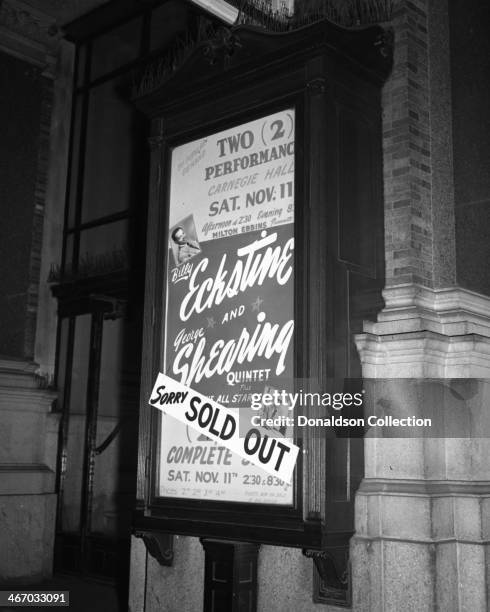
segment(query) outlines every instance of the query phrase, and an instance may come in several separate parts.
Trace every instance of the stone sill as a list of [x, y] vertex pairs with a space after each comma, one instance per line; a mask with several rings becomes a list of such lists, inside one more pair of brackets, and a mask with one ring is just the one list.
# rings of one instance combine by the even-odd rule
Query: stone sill
[[0, 496], [9, 495], [34, 495], [54, 493], [55, 483], [55, 473], [44, 464], [4, 464], [0, 466]]

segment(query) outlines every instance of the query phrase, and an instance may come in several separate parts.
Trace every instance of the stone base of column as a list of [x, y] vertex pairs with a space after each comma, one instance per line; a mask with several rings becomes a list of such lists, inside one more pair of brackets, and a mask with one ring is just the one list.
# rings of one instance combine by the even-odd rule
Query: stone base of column
[[488, 380], [490, 376], [490, 299], [461, 289], [433, 290], [411, 284], [384, 290], [386, 306], [375, 323], [365, 323], [365, 332], [356, 338], [365, 378], [393, 379], [383, 387], [383, 400], [390, 388], [393, 394], [391, 406], [414, 409], [414, 398], [395, 397], [396, 393], [403, 395], [408, 388], [402, 379], [427, 377], [454, 379], [479, 378], [475, 394], [461, 404], [467, 426], [461, 438], [451, 437], [429, 438], [427, 434], [411, 438], [368, 437], [365, 441], [365, 477], [356, 495], [356, 533], [351, 542], [353, 610], [365, 612], [452, 611], [483, 612], [488, 609], [490, 586], [490, 438], [486, 437], [490, 423], [490, 397]]
[[56, 509], [55, 476], [59, 415], [51, 412], [52, 404], [56, 397], [56, 393], [40, 388], [34, 373], [37, 365], [20, 361], [1, 359], [0, 364], [0, 570], [0, 583], [6, 584], [34, 582], [51, 577], [52, 571]]
[[354, 592], [353, 609], [361, 611], [423, 611], [487, 611], [488, 555], [490, 548], [490, 525], [488, 519], [490, 508], [490, 482], [475, 483], [447, 481], [365, 479], [356, 497], [356, 534], [351, 543], [351, 552]]

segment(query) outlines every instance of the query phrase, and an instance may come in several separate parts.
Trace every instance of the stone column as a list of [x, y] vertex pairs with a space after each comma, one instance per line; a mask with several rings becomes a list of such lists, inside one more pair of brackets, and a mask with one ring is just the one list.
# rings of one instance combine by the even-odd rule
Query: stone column
[[0, 583], [20, 581], [35, 581], [50, 577], [52, 570], [56, 505], [55, 482], [56, 457], [59, 415], [50, 411], [57, 394], [39, 387], [40, 378], [35, 376], [36, 364], [17, 360], [1, 359], [0, 365]]
[[353, 610], [370, 612], [442, 610], [475, 612], [487, 610], [489, 586], [488, 555], [490, 548], [490, 437], [490, 298], [457, 288], [435, 290], [413, 285], [402, 285], [384, 290], [386, 305], [375, 323], [365, 323], [364, 333], [356, 337], [365, 379], [385, 379], [385, 383], [378, 385], [373, 402], [388, 401], [395, 413], [424, 415], [416, 385], [408, 383], [408, 379], [445, 378], [450, 392], [432, 396], [441, 400], [439, 405], [425, 403], [445, 429], [436, 431], [440, 437], [421, 434], [411, 438], [367, 438], [365, 442], [365, 477], [356, 496], [356, 533], [351, 544], [353, 595]]
[[[56, 509], [55, 477], [59, 422], [60, 414], [52, 411], [57, 394], [49, 388], [53, 376], [57, 318], [56, 307], [46, 282], [50, 265], [60, 258], [71, 100], [70, 84], [73, 56], [70, 43], [60, 43], [54, 18], [27, 4], [16, 0], [0, 1], [0, 51], [23, 61], [26, 67], [35, 67], [37, 77], [43, 84], [37, 155], [37, 175], [31, 199], [19, 202], [11, 200], [10, 207], [22, 206], [32, 210], [31, 238], [28, 244], [18, 241], [18, 252], [12, 253], [12, 259], [28, 266], [28, 276], [25, 289], [26, 305], [21, 350], [0, 358], [0, 583], [34, 582], [49, 578], [52, 572]], [[29, 253], [28, 262], [18, 254], [22, 251]], [[20, 93], [13, 90], [12, 101]], [[4, 123], [12, 118], [2, 117]]]
[[[395, 0], [392, 23], [395, 37], [393, 71], [383, 90], [383, 139], [386, 273], [385, 306], [376, 323], [364, 323], [364, 333], [356, 337], [365, 379], [378, 379], [372, 403], [386, 402], [392, 414], [424, 416], [425, 409], [443, 416], [438, 433], [401, 438], [368, 437], [365, 441], [365, 477], [356, 496], [356, 532], [351, 544], [353, 608], [361, 612], [488, 610], [489, 585], [488, 560], [490, 529], [487, 517], [490, 501], [489, 387], [490, 361], [490, 298], [455, 287], [456, 269], [452, 143], [452, 122], [447, 1]], [[433, 402], [422, 399], [411, 379], [439, 378], [439, 387], [450, 391], [433, 395]]]

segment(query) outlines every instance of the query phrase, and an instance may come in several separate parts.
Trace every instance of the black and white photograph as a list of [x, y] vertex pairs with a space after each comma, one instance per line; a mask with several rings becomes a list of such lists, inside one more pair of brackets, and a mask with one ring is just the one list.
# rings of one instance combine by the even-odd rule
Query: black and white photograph
[[490, 3], [481, 0], [0, 0], [0, 573], [0, 610], [64, 608], [79, 612], [490, 612]]
[[172, 228], [170, 232], [170, 247], [172, 251], [175, 266], [185, 263], [201, 252], [201, 248], [197, 239], [193, 217], [191, 215]]

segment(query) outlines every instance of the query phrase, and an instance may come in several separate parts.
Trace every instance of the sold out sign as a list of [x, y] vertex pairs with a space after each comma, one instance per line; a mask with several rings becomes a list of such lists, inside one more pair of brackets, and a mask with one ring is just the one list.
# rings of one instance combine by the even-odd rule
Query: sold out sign
[[259, 428], [251, 428], [244, 437], [239, 437], [239, 418], [238, 413], [224, 407], [201, 394], [163, 374], [159, 373], [149, 400], [149, 404], [160, 409], [167, 414], [212, 439], [219, 442], [233, 452], [269, 473], [290, 484], [299, 451], [299, 447], [286, 439], [271, 438], [265, 431]]

